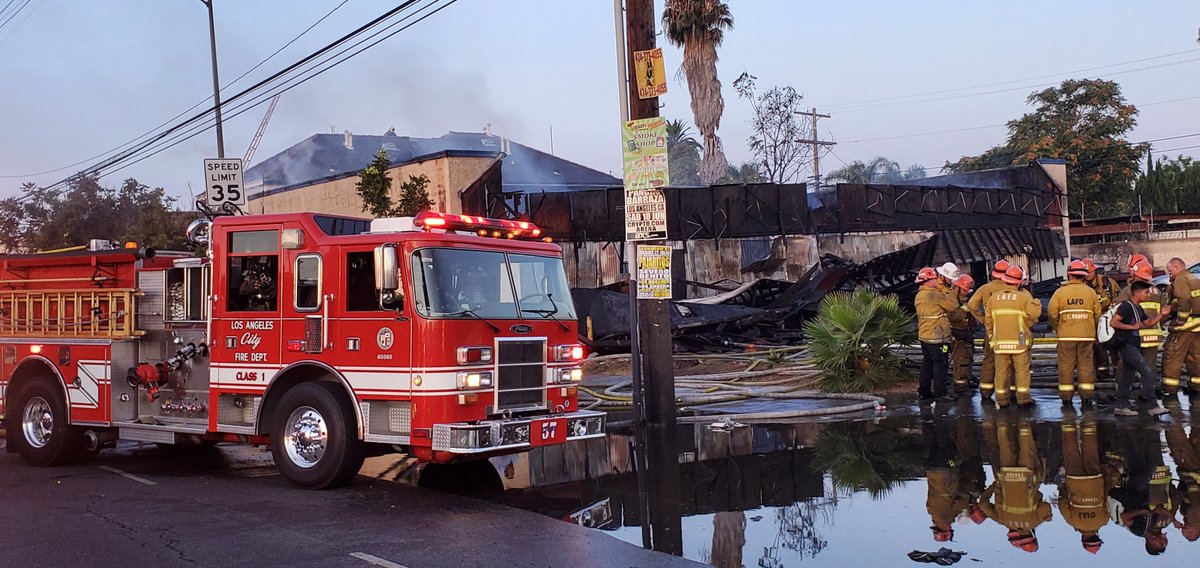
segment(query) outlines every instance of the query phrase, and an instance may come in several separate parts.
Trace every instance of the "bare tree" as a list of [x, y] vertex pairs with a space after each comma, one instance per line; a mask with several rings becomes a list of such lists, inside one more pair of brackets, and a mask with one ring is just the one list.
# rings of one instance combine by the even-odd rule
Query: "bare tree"
[[744, 72], [733, 84], [739, 97], [749, 101], [754, 112], [751, 122], [753, 133], [747, 140], [748, 145], [763, 173], [771, 183], [786, 183], [795, 180], [800, 172], [806, 170], [812, 147], [797, 141], [804, 137], [808, 122], [797, 114], [802, 97], [790, 86], [772, 88], [762, 93], [756, 92], [755, 77]]

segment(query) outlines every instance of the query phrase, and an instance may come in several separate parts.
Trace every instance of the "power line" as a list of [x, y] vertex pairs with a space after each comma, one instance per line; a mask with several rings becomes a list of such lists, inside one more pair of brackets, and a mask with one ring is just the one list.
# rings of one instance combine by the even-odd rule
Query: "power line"
[[22, 4], [18, 6], [6, 16], [0, 16], [0, 26], [0, 30], [3, 30], [5, 26], [11, 22], [32, 0], [23, 0]]
[[[33, 177], [57, 172], [70, 169], [122, 150], [133, 145], [195, 109], [205, 103], [210, 101], [214, 98], [209, 95], [183, 111], [132, 139], [115, 147], [71, 164], [52, 169], [34, 173], [18, 175], [0, 175], [0, 179], [12, 179]], [[348, 2], [348, 0], [344, 0], [307, 28], [264, 59], [231, 81], [221, 87], [221, 93], [238, 82], [270, 60], [309, 32]], [[1, 46], [4, 41], [0, 41]]]
[[905, 99], [959, 92], [1012, 84], [1085, 72], [1167, 58], [1199, 52], [1200, 49], [1191, 49], [1187, 50], [1093, 67], [1030, 77], [965, 87], [954, 88], [915, 94], [894, 96], [831, 104], [826, 106], [834, 108]]
[[0, 46], [1, 46], [14, 36], [16, 33], [33, 14], [41, 7], [45, 0], [38, 0], [40, 1], [24, 14], [25, 15], [15, 26], [11, 27], [7, 36], [0, 40]]
[[[251, 95], [265, 87], [269, 89], [279, 87], [266, 87], [282, 77], [286, 79], [288, 75], [334, 50], [358, 36], [416, 4], [418, 0], [409, 0], [329, 44], [229, 98], [228, 102], [232, 103]], [[155, 136], [80, 172], [85, 175], [94, 175], [134, 158], [163, 141], [179, 140], [179, 131], [189, 128], [193, 128], [200, 122], [209, 120], [215, 109], [211, 107], [206, 110], [166, 129]], [[66, 184], [76, 176], [72, 175], [47, 187], [58, 187]], [[198, 134], [212, 125], [200, 123]], [[250, 109], [262, 102], [251, 104]], [[277, 94], [272, 92], [267, 97]]]
[[[1059, 82], [1049, 82], [1009, 88], [947, 96], [899, 102], [865, 105], [837, 110], [840, 113], [847, 113], [877, 110], [882, 110], [907, 106], [982, 96], [1041, 88], [1059, 84]], [[1151, 70], [1200, 61], [1200, 57], [1190, 59], [1119, 71], [1097, 76], [1097, 78], [1104, 78], [1129, 73]]]
[[[138, 149], [141, 154], [130, 153], [84, 171], [83, 174], [99, 174], [100, 170], [105, 170], [105, 175], [117, 172], [158, 154], [206, 131], [213, 124], [207, 123], [188, 125], [189, 131], [177, 132], [196, 119], [203, 117], [199, 115], [191, 120], [175, 127]], [[303, 71], [311, 74], [296, 82], [297, 77], [287, 78], [283, 84], [272, 87], [266, 92], [254, 95], [254, 99], [240, 103], [239, 110], [228, 117], [232, 118], [253, 109], [269, 100], [269, 98], [298, 86], [389, 38], [415, 25], [457, 2], [457, 0], [450, 0], [444, 4], [406, 25], [320, 69]], [[367, 42], [381, 33], [380, 31], [324, 61], [325, 63]], [[398, 22], [387, 26], [391, 28], [436, 4], [435, 0], [418, 9], [414, 14], [407, 16]], [[47, 187], [52, 188], [69, 183], [75, 176], [71, 176]], [[229, 100], [233, 100], [249, 93], [256, 86], [241, 92]], [[156, 148], [149, 147], [161, 141], [162, 145]], [[173, 133], [170, 139], [162, 140]], [[287, 84], [295, 80], [295, 84]]]

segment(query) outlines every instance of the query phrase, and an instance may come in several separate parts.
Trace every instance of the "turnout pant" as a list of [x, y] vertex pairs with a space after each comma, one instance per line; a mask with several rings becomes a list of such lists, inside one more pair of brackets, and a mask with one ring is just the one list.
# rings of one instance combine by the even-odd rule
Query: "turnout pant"
[[918, 393], [921, 398], [927, 398], [944, 396], [947, 391], [947, 379], [949, 344], [921, 342], [921, 346], [923, 358], [920, 372], [919, 387]]
[[990, 337], [985, 337], [983, 348], [983, 357], [981, 366], [979, 387], [982, 399], [991, 399], [995, 388], [995, 361], [994, 354], [990, 345]]
[[953, 372], [954, 389], [956, 393], [961, 393], [966, 392], [969, 388], [969, 382], [973, 361], [973, 341], [969, 340], [954, 340], [952, 344], [951, 355], [951, 360]]
[[1067, 476], [1077, 477], [1097, 475], [1102, 473], [1096, 423], [1085, 421], [1079, 433], [1074, 422], [1063, 422], [1061, 426], [1061, 433], [1063, 448], [1063, 466]]
[[1017, 404], [1023, 405], [1033, 403], [1030, 392], [1031, 376], [1031, 365], [1030, 350], [1018, 353], [1008, 354], [995, 353], [995, 398], [997, 405], [1003, 407], [1009, 404], [1014, 378]]
[[1174, 331], [1169, 336], [1165, 345], [1162, 361], [1163, 383], [1163, 391], [1168, 394], [1174, 394], [1181, 385], [1181, 375], [1185, 362], [1189, 373], [1190, 389], [1194, 392], [1200, 391], [1200, 340], [1198, 332]]
[[1059, 380], [1058, 389], [1060, 397], [1063, 402], [1072, 402], [1076, 389], [1074, 374], [1078, 369], [1079, 381], [1078, 389], [1081, 400], [1093, 400], [1096, 379], [1093, 348], [1094, 342], [1084, 341], [1058, 341], [1057, 348]]
[[1148, 366], [1136, 341], [1132, 341], [1119, 347], [1121, 362], [1121, 371], [1118, 377], [1116, 397], [1116, 406], [1121, 407], [1131, 407], [1130, 398], [1135, 376], [1140, 374], [1141, 397], [1150, 404], [1154, 404], [1157, 378]]
[[1098, 342], [1093, 344], [1093, 356], [1096, 375], [1099, 377], [1117, 377], [1117, 366], [1115, 350], [1111, 351]]

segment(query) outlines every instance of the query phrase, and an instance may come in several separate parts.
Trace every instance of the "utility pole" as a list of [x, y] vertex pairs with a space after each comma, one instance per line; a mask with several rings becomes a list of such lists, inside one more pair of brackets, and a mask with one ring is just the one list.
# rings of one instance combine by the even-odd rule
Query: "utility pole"
[[[660, 551], [682, 556], [682, 542], [676, 409], [672, 358], [673, 354], [669, 302], [665, 300], [638, 300], [635, 280], [637, 269], [636, 246], [629, 246], [628, 263], [631, 310], [632, 375], [634, 394], [635, 429], [643, 433], [636, 438], [642, 446], [637, 451], [646, 457], [640, 461], [639, 482], [643, 499], [643, 535], [644, 545]], [[655, 49], [656, 32], [653, 0], [626, 0], [624, 61], [618, 65], [624, 68], [624, 103], [628, 103], [628, 120], [659, 117], [659, 102], [657, 97], [646, 99], [639, 98], [637, 82], [628, 79], [629, 70], [634, 69], [634, 52]], [[665, 240], [649, 242], [655, 245], [666, 245]], [[617, 0], [618, 17], [620, 0]]]
[[220, 90], [218, 74], [217, 53], [215, 38], [215, 26], [213, 8], [213, 0], [200, 0], [208, 8], [208, 14], [210, 33], [210, 40], [214, 96], [218, 158], [225, 158], [224, 148], [221, 109]]
[[816, 109], [812, 108], [809, 112], [803, 112], [797, 111], [796, 114], [803, 116], [807, 116], [811, 118], [811, 139], [796, 140], [800, 143], [811, 144], [812, 148], [814, 191], [819, 190], [821, 186], [819, 159], [820, 146], [834, 146], [836, 142], [824, 141], [819, 140], [818, 135], [817, 122], [819, 118], [832, 118], [827, 114], [818, 114]]

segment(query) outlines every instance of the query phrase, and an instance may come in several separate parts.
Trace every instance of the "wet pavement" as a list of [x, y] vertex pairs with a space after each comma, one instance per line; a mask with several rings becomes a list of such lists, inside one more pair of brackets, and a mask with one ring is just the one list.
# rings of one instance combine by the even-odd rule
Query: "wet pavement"
[[[1200, 467], [1200, 410], [1194, 418], [1185, 397], [1166, 417], [1113, 417], [1111, 406], [1062, 409], [1053, 390], [1036, 391], [1037, 409], [981, 407], [978, 397], [920, 408], [907, 396], [890, 397], [887, 414], [859, 413], [847, 418], [791, 423], [708, 427], [705, 423], [679, 427], [679, 501], [659, 503], [653, 494], [641, 495], [632, 465], [632, 433], [618, 432], [606, 439], [491, 460], [505, 490], [471, 491], [474, 496], [604, 531], [630, 543], [643, 544], [642, 511], [677, 511], [679, 542], [655, 542], [655, 548], [718, 566], [778, 567], [804, 565], [875, 566], [910, 565], [909, 551], [934, 551], [943, 546], [966, 553], [960, 562], [996, 565], [1139, 565], [1147, 560], [1161, 566], [1194, 565], [1200, 553]], [[475, 470], [475, 474], [486, 478], [492, 471]]]

